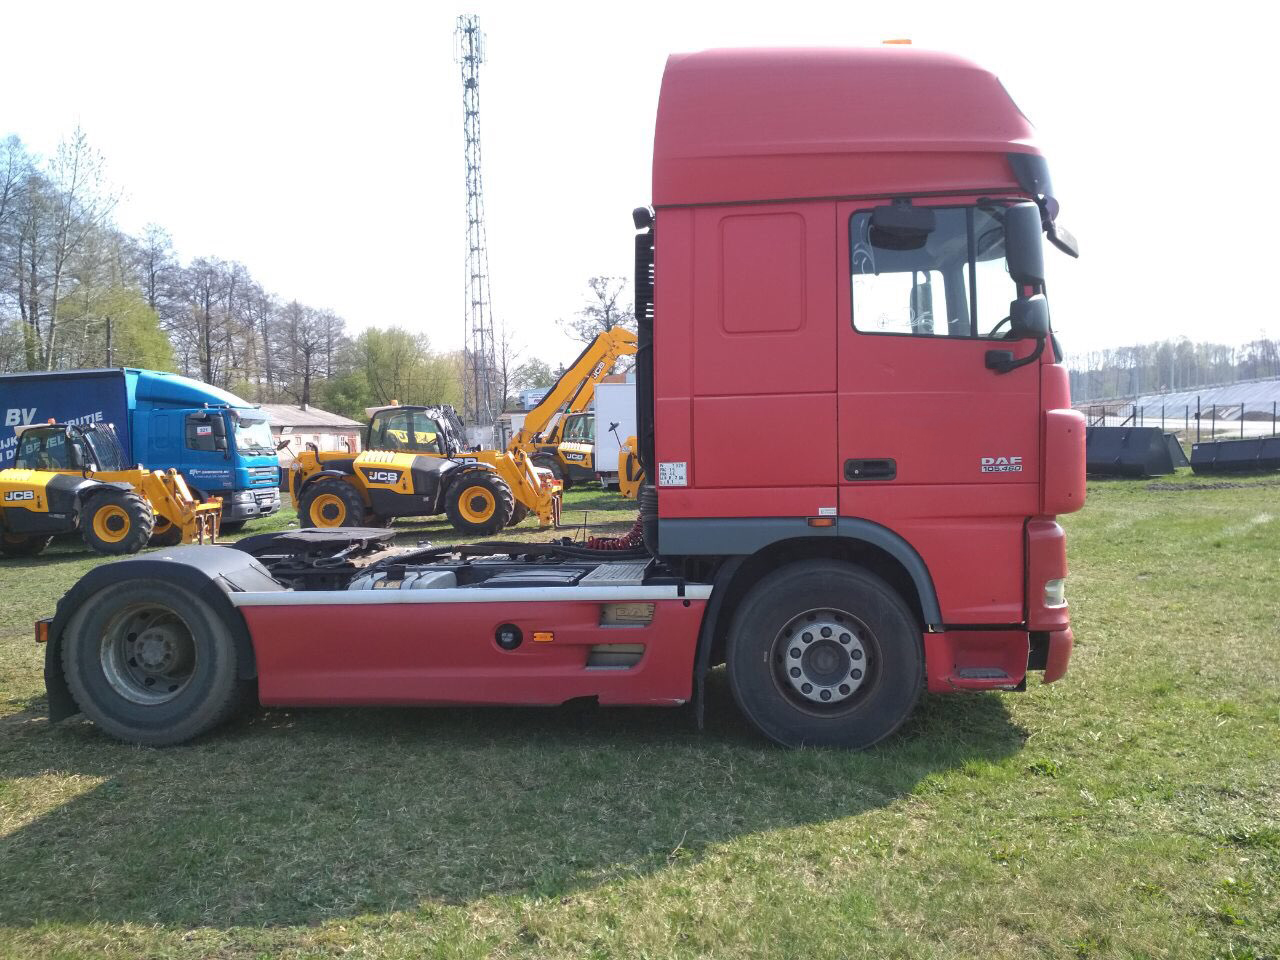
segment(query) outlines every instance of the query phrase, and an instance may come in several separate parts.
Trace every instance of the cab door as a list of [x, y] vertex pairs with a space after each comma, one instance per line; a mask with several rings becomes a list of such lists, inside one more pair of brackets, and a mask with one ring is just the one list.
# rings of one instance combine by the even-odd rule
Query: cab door
[[1040, 394], [1037, 362], [1001, 375], [986, 367], [988, 350], [1011, 350], [1020, 357], [1032, 352], [1034, 341], [1002, 340], [1010, 325], [1001, 324], [1017, 291], [1003, 263], [1003, 230], [998, 211], [984, 210], [970, 201], [931, 201], [933, 228], [920, 246], [916, 237], [879, 233], [872, 222], [873, 203], [843, 203], [838, 207], [838, 460], [840, 517], [869, 519], [896, 532], [914, 547], [929, 568], [947, 624], [1011, 624], [1023, 621], [1023, 525], [1038, 509]]

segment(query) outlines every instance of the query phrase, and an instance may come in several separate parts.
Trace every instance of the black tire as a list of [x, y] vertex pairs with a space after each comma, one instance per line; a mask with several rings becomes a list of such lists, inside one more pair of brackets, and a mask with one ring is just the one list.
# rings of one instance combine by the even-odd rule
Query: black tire
[[364, 525], [368, 527], [373, 527], [390, 528], [394, 525], [395, 516], [385, 516], [370, 512], [366, 512], [365, 516]]
[[20, 534], [5, 532], [0, 532], [0, 554], [10, 557], [29, 557], [38, 555], [48, 546], [52, 539], [52, 535]]
[[219, 534], [227, 534], [239, 532], [245, 526], [248, 520], [233, 520], [221, 521], [219, 525]]
[[298, 519], [301, 527], [358, 527], [363, 525], [366, 508], [358, 491], [345, 481], [334, 479], [324, 479], [309, 485], [303, 492], [299, 502]]
[[154, 528], [155, 518], [150, 504], [138, 493], [114, 488], [108, 488], [94, 494], [86, 500], [80, 511], [79, 529], [84, 542], [96, 552], [109, 555], [134, 554], [148, 544]]
[[515, 503], [513, 509], [510, 521], [508, 526], [515, 526], [521, 523], [529, 515], [529, 511], [528, 507], [521, 503]]
[[562, 491], [566, 492], [572, 488], [573, 483], [571, 478], [554, 455], [547, 453], [533, 455], [531, 461], [534, 465], [551, 471], [556, 480], [562, 484]]
[[763, 735], [785, 746], [827, 746], [863, 749], [894, 733], [910, 714], [924, 686], [924, 664], [920, 626], [899, 595], [880, 578], [852, 564], [829, 560], [808, 560], [786, 565], [752, 587], [738, 608], [729, 631], [726, 654], [731, 690], [742, 712]]
[[162, 516], [157, 514], [149, 544], [153, 547], [168, 547], [178, 545], [182, 542], [182, 530], [179, 525]]
[[[136, 744], [163, 746], [184, 742], [226, 721], [244, 701], [247, 685], [237, 679], [236, 652], [230, 628], [209, 604], [175, 584], [133, 579], [106, 587], [83, 602], [62, 633], [61, 663], [71, 694], [85, 715], [109, 735]], [[153, 658], [149, 664], [143, 659], [144, 652]]]
[[514, 496], [505, 481], [492, 468], [476, 463], [454, 471], [446, 495], [446, 513], [450, 522], [461, 533], [485, 535], [497, 533], [510, 523], [515, 504]]

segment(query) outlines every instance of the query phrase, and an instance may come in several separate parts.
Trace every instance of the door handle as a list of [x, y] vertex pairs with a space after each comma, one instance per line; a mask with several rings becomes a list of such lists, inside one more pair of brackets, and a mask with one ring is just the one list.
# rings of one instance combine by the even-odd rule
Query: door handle
[[849, 459], [844, 462], [844, 479], [848, 481], [885, 480], [891, 480], [896, 479], [896, 461], [891, 458], [872, 458], [868, 459]]

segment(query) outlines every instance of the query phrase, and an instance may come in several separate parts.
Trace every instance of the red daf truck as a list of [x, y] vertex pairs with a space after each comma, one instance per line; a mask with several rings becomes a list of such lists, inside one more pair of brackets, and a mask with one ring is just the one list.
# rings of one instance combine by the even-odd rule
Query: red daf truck
[[110, 734], [144, 744], [178, 743], [213, 727], [254, 691], [262, 705], [444, 704], [554, 705], [585, 697], [609, 705], [699, 705], [704, 676], [722, 662], [741, 712], [764, 735], [782, 744], [866, 747], [895, 731], [924, 691], [1021, 690], [1034, 670], [1048, 683], [1064, 676], [1071, 651], [1064, 534], [1054, 517], [1081, 508], [1084, 498], [1084, 421], [1071, 409], [1061, 353], [1050, 329], [1043, 270], [1044, 239], [1074, 256], [1031, 126], [994, 75], [957, 57], [889, 46], [883, 49], [715, 51], [671, 57], [663, 79], [654, 144], [652, 206], [636, 210], [637, 421], [647, 486], [640, 499], [644, 536], [604, 549], [561, 542], [391, 549], [386, 530], [312, 530], [247, 538], [232, 546], [178, 548], [96, 568], [75, 585], [36, 633], [46, 644], [46, 678], [54, 720], [81, 710]]

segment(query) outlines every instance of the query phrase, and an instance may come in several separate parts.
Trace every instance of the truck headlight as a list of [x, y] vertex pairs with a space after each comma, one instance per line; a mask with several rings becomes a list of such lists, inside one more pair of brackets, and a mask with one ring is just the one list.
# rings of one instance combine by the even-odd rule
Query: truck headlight
[[234, 500], [239, 501], [253, 501], [255, 497], [253, 490], [245, 490], [243, 491], [238, 491], [234, 493]]
[[1044, 607], [1060, 607], [1066, 605], [1065, 590], [1065, 578], [1060, 578], [1046, 581], [1044, 593]]

